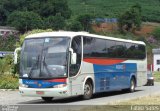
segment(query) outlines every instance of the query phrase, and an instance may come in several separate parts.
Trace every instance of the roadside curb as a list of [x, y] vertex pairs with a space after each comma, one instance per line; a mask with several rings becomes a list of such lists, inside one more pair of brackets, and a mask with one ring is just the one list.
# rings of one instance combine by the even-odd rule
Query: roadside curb
[[20, 89], [0, 89], [0, 91], [18, 91]]

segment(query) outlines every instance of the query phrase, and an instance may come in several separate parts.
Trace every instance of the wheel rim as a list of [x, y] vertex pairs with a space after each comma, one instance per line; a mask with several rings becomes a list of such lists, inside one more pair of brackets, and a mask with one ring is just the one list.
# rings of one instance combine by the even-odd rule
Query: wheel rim
[[84, 95], [90, 95], [91, 91], [91, 89], [89, 85], [90, 84], [86, 84], [84, 88]]
[[131, 90], [133, 91], [135, 88], [135, 84], [133, 79], [131, 82]]

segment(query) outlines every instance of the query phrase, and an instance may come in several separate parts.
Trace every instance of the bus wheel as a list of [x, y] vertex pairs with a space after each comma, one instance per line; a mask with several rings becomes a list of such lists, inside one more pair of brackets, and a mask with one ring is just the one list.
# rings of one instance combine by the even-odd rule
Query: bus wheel
[[44, 101], [49, 102], [51, 102], [53, 98], [54, 97], [41, 97]]
[[93, 93], [93, 87], [91, 83], [92, 82], [87, 81], [85, 84], [84, 88], [84, 92], [83, 99], [90, 99], [92, 97]]
[[135, 79], [132, 77], [130, 81], [130, 87], [128, 91], [130, 92], [134, 92], [135, 91], [136, 83]]

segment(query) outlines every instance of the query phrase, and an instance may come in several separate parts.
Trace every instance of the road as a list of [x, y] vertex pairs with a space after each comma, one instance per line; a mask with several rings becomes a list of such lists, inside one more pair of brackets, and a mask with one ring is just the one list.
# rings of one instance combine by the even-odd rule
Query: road
[[79, 97], [65, 98], [55, 98], [52, 102], [48, 103], [45, 102], [38, 97], [23, 97], [19, 95], [18, 91], [0, 91], [0, 105], [3, 105], [1, 106], [0, 107], [0, 111], [74, 111], [85, 110], [82, 108], [88, 108], [88, 107], [92, 108], [96, 108], [95, 107], [91, 105], [100, 105], [113, 104], [116, 102], [133, 99], [141, 97], [148, 96], [156, 94], [160, 94], [160, 83], [155, 83], [155, 86], [145, 86], [136, 88], [136, 91], [133, 93], [126, 93], [122, 91], [111, 92], [95, 94], [92, 99], [88, 100], [83, 100]]
[[23, 97], [19, 95], [18, 91], [0, 91], [0, 104], [3, 105], [37, 105], [41, 104], [40, 105], [46, 104], [44, 105], [98, 105], [113, 104], [114, 102], [118, 102], [126, 100], [128, 100], [145, 96], [147, 96], [155, 94], [160, 94], [160, 83], [155, 83], [155, 86], [147, 86], [137, 87], [135, 92], [133, 93], [126, 93], [122, 91], [111, 92], [95, 94], [93, 98], [89, 100], [83, 100], [79, 97], [65, 98], [55, 98], [51, 103], [47, 103], [42, 100], [38, 97]]

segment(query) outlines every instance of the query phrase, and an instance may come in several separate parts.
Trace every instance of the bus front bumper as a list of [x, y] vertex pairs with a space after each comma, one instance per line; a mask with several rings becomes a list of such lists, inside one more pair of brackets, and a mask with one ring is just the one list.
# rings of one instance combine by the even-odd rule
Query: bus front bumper
[[39, 97], [69, 97], [70, 95], [70, 93], [67, 87], [59, 88], [31, 88], [19, 87], [19, 92], [22, 96], [26, 96]]

